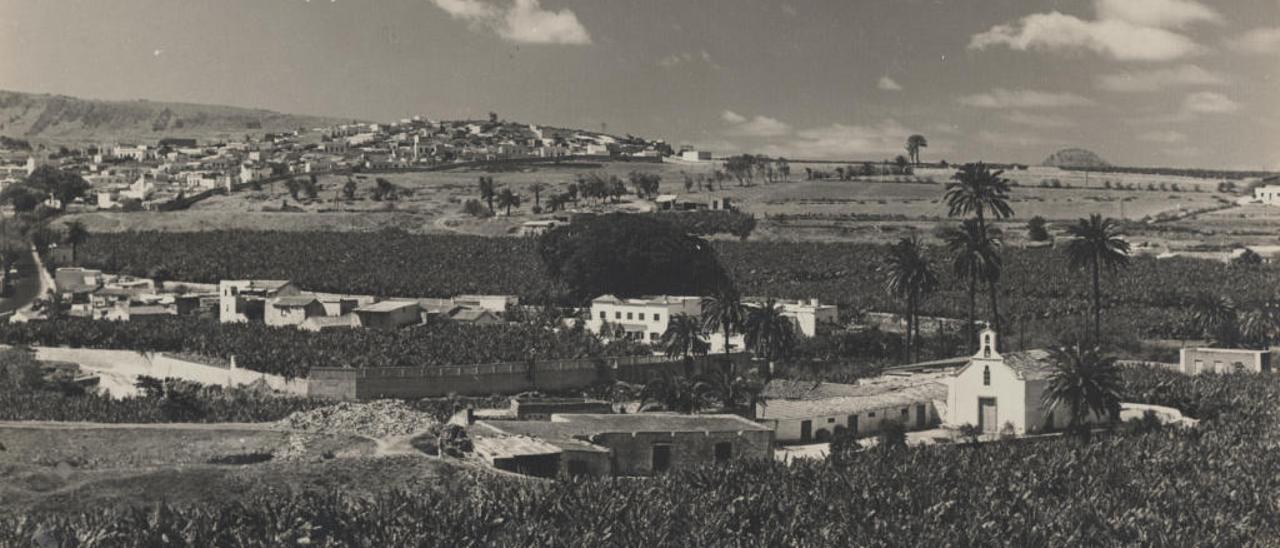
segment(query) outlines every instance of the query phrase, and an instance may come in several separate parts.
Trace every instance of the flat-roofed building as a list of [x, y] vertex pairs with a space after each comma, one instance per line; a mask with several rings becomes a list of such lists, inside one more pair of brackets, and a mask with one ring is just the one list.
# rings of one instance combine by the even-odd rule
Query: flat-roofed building
[[[474, 437], [501, 437], [524, 436], [559, 445], [562, 451], [559, 468], [570, 474], [587, 473], [592, 475], [649, 476], [677, 469], [741, 459], [773, 459], [774, 432], [771, 428], [736, 415], [687, 415], [656, 413], [626, 414], [567, 414], [552, 414], [549, 421], [490, 420], [476, 422], [470, 430]], [[601, 449], [607, 452], [608, 472], [604, 473], [604, 454]]]

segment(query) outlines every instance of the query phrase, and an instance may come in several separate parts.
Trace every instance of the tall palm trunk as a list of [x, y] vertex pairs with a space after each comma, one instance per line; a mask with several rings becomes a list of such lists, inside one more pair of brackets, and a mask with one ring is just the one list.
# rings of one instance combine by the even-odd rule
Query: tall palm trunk
[[[990, 300], [990, 304], [992, 316], [992, 328], [997, 334], [1002, 334], [998, 303], [997, 283], [994, 278], [988, 281]], [[1000, 351], [1000, 342], [1004, 337], [997, 337], [995, 351]]]
[[[988, 282], [988, 287], [990, 295], [990, 302], [992, 318], [991, 328], [997, 333], [1002, 335], [998, 307], [998, 297], [996, 289], [997, 284], [993, 275]], [[982, 207], [978, 207], [975, 212], [979, 228], [981, 234], [987, 234], [984, 213]], [[995, 351], [1000, 351], [999, 346], [1004, 337], [997, 337]]]
[[1100, 282], [1100, 263], [1099, 259], [1096, 255], [1092, 262], [1092, 270], [1094, 317], [1094, 343], [1098, 345], [1101, 339], [1100, 334], [1101, 303]]
[[912, 335], [914, 323], [915, 305], [915, 296], [913, 292], [908, 297], [907, 315], [905, 359], [909, 363], [911, 359], [911, 354], [914, 343]]
[[967, 344], [973, 354], [978, 351], [977, 345], [976, 328], [976, 303], [977, 285], [976, 276], [971, 272], [968, 282], [968, 292], [969, 304], [968, 313]]

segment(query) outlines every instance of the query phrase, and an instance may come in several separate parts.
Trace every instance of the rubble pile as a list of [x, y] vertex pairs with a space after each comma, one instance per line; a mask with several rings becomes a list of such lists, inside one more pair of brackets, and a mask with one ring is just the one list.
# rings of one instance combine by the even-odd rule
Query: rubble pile
[[411, 434], [426, 431], [437, 423], [429, 414], [417, 411], [399, 400], [381, 400], [365, 403], [342, 402], [326, 407], [293, 413], [278, 423], [282, 428], [312, 432], [337, 433], [349, 433], [375, 438]]

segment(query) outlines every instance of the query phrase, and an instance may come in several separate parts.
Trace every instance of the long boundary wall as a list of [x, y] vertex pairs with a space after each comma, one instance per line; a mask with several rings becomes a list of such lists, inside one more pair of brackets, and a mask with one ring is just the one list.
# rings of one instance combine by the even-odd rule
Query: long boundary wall
[[[614, 381], [643, 382], [665, 371], [685, 373], [685, 364], [680, 360], [657, 356], [620, 357], [448, 366], [377, 368], [312, 368], [307, 377], [307, 392], [309, 396], [351, 400], [436, 397], [452, 394], [475, 396], [516, 393], [533, 390], [561, 390], [583, 388], [597, 383]], [[693, 372], [697, 373], [722, 363], [723, 354], [694, 359]], [[746, 354], [733, 354], [733, 358], [740, 372], [750, 364]]]

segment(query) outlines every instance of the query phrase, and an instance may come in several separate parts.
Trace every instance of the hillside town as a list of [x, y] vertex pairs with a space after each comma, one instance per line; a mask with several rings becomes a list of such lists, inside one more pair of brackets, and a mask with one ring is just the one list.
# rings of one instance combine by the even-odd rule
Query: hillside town
[[442, 165], [509, 160], [589, 158], [626, 158], [653, 161], [678, 153], [697, 159], [710, 160], [706, 153], [692, 150], [675, 151], [663, 141], [502, 121], [493, 113], [488, 120], [435, 121], [418, 116], [389, 123], [353, 123], [321, 128], [305, 128], [286, 133], [246, 134], [243, 139], [224, 142], [201, 142], [193, 138], [163, 137], [144, 143], [96, 143], [72, 150], [62, 146], [52, 149], [18, 140], [6, 140], [0, 148], [0, 188], [20, 182], [44, 164], [82, 176], [91, 188], [75, 199], [76, 205], [106, 210], [161, 209], [172, 202], [214, 191], [224, 192], [281, 179], [339, 172], [380, 172], [434, 168]]

